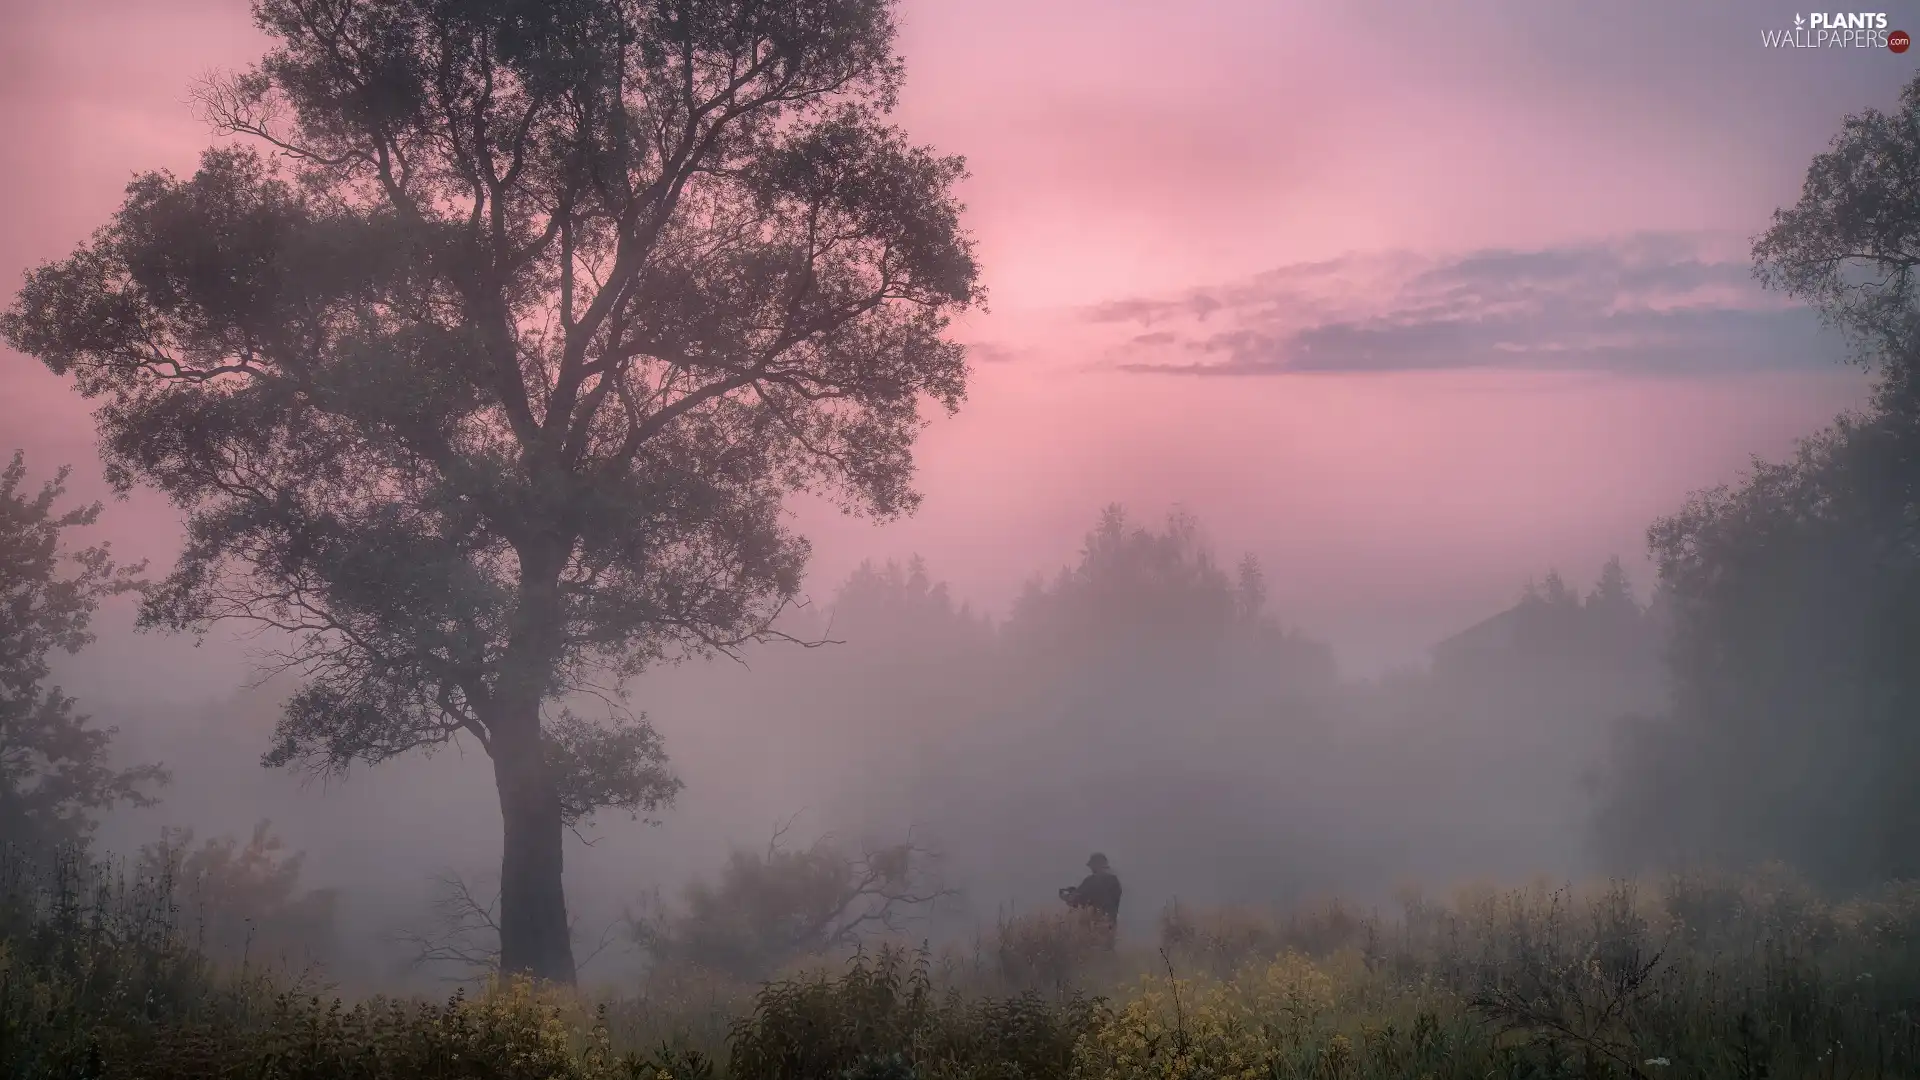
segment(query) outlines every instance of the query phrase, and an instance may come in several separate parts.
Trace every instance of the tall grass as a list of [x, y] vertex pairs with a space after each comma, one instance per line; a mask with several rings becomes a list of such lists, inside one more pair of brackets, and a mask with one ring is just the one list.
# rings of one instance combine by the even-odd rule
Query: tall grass
[[181, 929], [171, 883], [70, 857], [47, 866], [0, 857], [0, 1078], [565, 1078], [569, 1080], [906, 1080], [910, 1078], [1188, 1080], [1205, 1078], [1920, 1077], [1920, 889], [1900, 885], [1842, 902], [1821, 897], [1778, 871], [1736, 877], [1702, 874], [1581, 889], [1476, 890], [1443, 901], [1411, 894], [1389, 915], [1333, 904], [1301, 911], [1168, 909], [1156, 939], [1107, 950], [1067, 918], [1011, 920], [970, 947], [934, 951], [887, 945], [850, 957], [817, 957], [758, 987], [690, 969], [655, 969], [641, 983], [597, 996], [501, 980], [442, 1001], [374, 998], [347, 1003], [292, 974], [209, 962]]

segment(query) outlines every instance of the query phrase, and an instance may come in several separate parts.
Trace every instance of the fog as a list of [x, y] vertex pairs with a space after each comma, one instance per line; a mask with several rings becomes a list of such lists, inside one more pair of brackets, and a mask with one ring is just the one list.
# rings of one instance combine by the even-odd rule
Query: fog
[[[918, 512], [878, 526], [801, 499], [790, 522], [814, 543], [802, 604], [780, 624], [789, 638], [659, 666], [623, 688], [658, 731], [684, 791], [651, 822], [602, 812], [567, 842], [567, 899], [588, 942], [645, 901], [717, 874], [732, 850], [834, 837], [924, 846], [954, 891], [915, 932], [962, 941], [1010, 913], [1053, 908], [1094, 850], [1109, 855], [1124, 885], [1122, 932], [1146, 934], [1169, 902], [1291, 904], [1334, 895], [1385, 905], [1403, 886], [1601, 876], [1625, 865], [1595, 817], [1618, 773], [1619, 719], [1669, 706], [1668, 615], [1647, 549], [1650, 524], [1868, 399], [1870, 383], [1811, 314], [1751, 285], [1745, 247], [1849, 108], [1891, 105], [1903, 73], [1808, 59], [1785, 78], [1709, 34], [1697, 50], [1651, 49], [1646, 69], [1552, 64], [1567, 25], [1472, 8], [1455, 30], [1418, 23], [1439, 48], [1408, 56], [1316, 120], [1245, 99], [1221, 118], [1250, 132], [1228, 141], [1195, 121], [1213, 75], [1195, 71], [1134, 129], [1133, 89], [1066, 61], [976, 96], [969, 75], [984, 58], [1009, 63], [1065, 33], [1051, 14], [1017, 40], [955, 32], [956, 6], [910, 5], [902, 47], [917, 72], [902, 113], [915, 135], [975, 155], [968, 195], [996, 305], [955, 327], [974, 350], [969, 402], [917, 444]], [[484, 751], [470, 742], [323, 779], [260, 766], [291, 678], [261, 669], [272, 639], [134, 633], [132, 604], [116, 599], [97, 618], [98, 643], [57, 663], [57, 679], [99, 723], [117, 726], [119, 760], [166, 763], [175, 778], [157, 806], [108, 815], [100, 845], [129, 854], [170, 827], [244, 836], [262, 819], [303, 856], [303, 887], [338, 889], [346, 970], [374, 981], [415, 977], [393, 935], [429, 926], [435, 877], [498, 874], [502, 815]], [[180, 4], [167, 20], [117, 4], [0, 6], [38, 60], [0, 82], [10, 139], [0, 281], [66, 253], [112, 211], [133, 169], [187, 167], [206, 140], [176, 94], [202, 68], [240, 63], [259, 51], [236, 4]], [[71, 463], [77, 499], [106, 497], [85, 404], [36, 362], [0, 352], [0, 452], [22, 447], [36, 481]], [[180, 514], [148, 491], [109, 505], [89, 536], [163, 571], [180, 548]], [[1304, 73], [1278, 80], [1273, 55], [1221, 54], [1245, 95], [1341, 78], [1293, 34], [1278, 46]], [[1143, 66], [1172, 19], [1138, 7], [1102, 23], [1109, 48]], [[1455, 112], [1447, 134], [1388, 107], [1430, 79]], [[1222, 4], [1180, 29], [1225, 50], [1255, 6]], [[1632, 51], [1637, 8], [1582, 32]], [[1319, 37], [1361, 43], [1365, 20], [1315, 16]], [[164, 50], [99, 30], [109, 17], [149, 28]], [[1006, 102], [1029, 91], [1038, 104], [1013, 123]], [[622, 946], [589, 973], [638, 962]], [[1718, 4], [1727, 19], [1775, 19]]]
[[[1657, 618], [1641, 596], [1595, 594], [1599, 572], [1515, 576], [1512, 603], [1420, 665], [1366, 678], [1341, 670], [1336, 651], [1273, 611], [1264, 569], [1214, 545], [1193, 518], [1113, 514], [1090, 523], [1081, 549], [1038, 558], [1028, 589], [1006, 612], [972, 609], [923, 562], [870, 563], [787, 625], [796, 640], [752, 646], [736, 660], [692, 661], [644, 675], [630, 690], [661, 732], [686, 790], [655, 826], [604, 813], [568, 846], [569, 899], [590, 939], [656, 889], [670, 900], [689, 879], [712, 876], [734, 846], [763, 847], [782, 824], [799, 847], [824, 834], [893, 842], [909, 838], [939, 855], [941, 876], [961, 888], [917, 932], [948, 941], [987, 931], [1004, 915], [1050, 907], [1092, 850], [1107, 852], [1126, 886], [1122, 928], [1146, 933], [1169, 901], [1283, 905], [1336, 896], [1384, 904], [1400, 886], [1590, 876], [1591, 785], [1614, 717], [1660, 703]], [[388, 934], [424, 925], [434, 877], [455, 872], [479, 884], [497, 872], [499, 813], [486, 757], [471, 743], [323, 781], [260, 768], [282, 687], [271, 682], [186, 703], [94, 700], [93, 713], [122, 727], [121, 755], [169, 764], [176, 780], [157, 808], [114, 815], [100, 838], [108, 849], [130, 851], [169, 825], [243, 836], [261, 818], [305, 857], [303, 882], [342, 890], [341, 927], [355, 969], [386, 980], [410, 975]], [[85, 691], [84, 661], [69, 685]]]

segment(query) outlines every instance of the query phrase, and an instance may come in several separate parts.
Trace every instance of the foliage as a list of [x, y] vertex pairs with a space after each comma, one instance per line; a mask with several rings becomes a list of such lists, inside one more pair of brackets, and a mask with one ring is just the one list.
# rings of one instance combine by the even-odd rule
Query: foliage
[[[934, 822], [954, 864], [983, 894], [1051, 897], [1068, 882], [1040, 868], [1074, 866], [1092, 849], [1130, 836], [1133, 847], [1115, 853], [1123, 881], [1170, 883], [1218, 869], [1218, 862], [1179, 836], [1153, 808], [1179, 803], [1195, 810], [1182, 827], [1213, 836], [1219, 846], [1245, 845], [1249, 870], [1281, 877], [1305, 862], [1288, 831], [1263, 828], [1256, 821], [1296, 817], [1311, 800], [1294, 784], [1336, 721], [1341, 686], [1327, 646], [1290, 629], [1270, 603], [1257, 561], [1220, 557], [1191, 516], [1142, 521], [1112, 507], [1095, 521], [1072, 564], [1031, 584], [1004, 619], [991, 623], [960, 606], [921, 566], [867, 567], [846, 582], [830, 630], [850, 646], [816, 659], [820, 674], [798, 676], [821, 703], [816, 723], [849, 735], [849, 785], [861, 791], [860, 820]], [[1209, 795], [1225, 789], [1232, 798], [1194, 798], [1200, 741], [1237, 774], [1207, 776]], [[969, 851], [958, 842], [967, 836], [994, 839]]]
[[993, 976], [1003, 985], [1019, 989], [1053, 992], [1084, 983], [1097, 976], [1109, 952], [1110, 933], [1090, 911], [1069, 909], [1000, 919], [989, 945]]
[[1753, 251], [1760, 280], [1810, 304], [1851, 338], [1859, 356], [1881, 367], [1877, 393], [1869, 409], [1841, 416], [1783, 461], [1756, 461], [1741, 482], [1701, 492], [1648, 531], [1671, 610], [1673, 701], [1623, 723], [1598, 822], [1602, 844], [1619, 867], [1701, 860], [1748, 865], [1780, 858], [1837, 887], [1854, 887], [1920, 873], [1911, 842], [1920, 811], [1909, 777], [1920, 755], [1912, 716], [1920, 698], [1920, 508], [1913, 485], [1920, 474], [1920, 403], [1913, 269], [1920, 264], [1920, 192], [1914, 180], [1920, 141], [1920, 81], [1915, 79], [1892, 116], [1870, 109], [1848, 118], [1830, 150], [1811, 163], [1799, 202], [1780, 211]]
[[731, 1040], [730, 1076], [783, 1080], [836, 1076], [877, 1080], [884, 1077], [1005, 1078], [1063, 1075], [1076, 1038], [1090, 1014], [1091, 1003], [1078, 998], [1055, 1004], [1031, 995], [993, 1001], [969, 1000], [934, 989], [924, 954], [911, 963], [900, 950], [884, 949], [876, 958], [858, 958], [842, 976], [775, 983], [763, 989], [752, 1013], [741, 1021]]
[[[1379, 680], [1341, 679], [1323, 645], [1287, 628], [1285, 604], [1254, 562], [1209, 544], [1198, 522], [1107, 513], [1092, 522], [1081, 553], [1060, 573], [1036, 581], [1021, 608], [994, 622], [966, 609], [922, 562], [868, 564], [853, 572], [813, 631], [847, 644], [817, 651], [773, 650], [753, 657], [754, 675], [718, 686], [690, 681], [671, 690], [742, 718], [739, 728], [810, 765], [771, 780], [793, 786], [767, 801], [796, 806], [816, 787], [845, 796], [825, 809], [843, 829], [900, 820], [931, 823], [953, 873], [976, 895], [1052, 897], [1091, 848], [1113, 847], [1128, 894], [1122, 906], [1123, 935], [1146, 930], [1153, 912], [1175, 896], [1216, 904], [1265, 897], [1294, 906], [1307, 894], [1454, 872], [1462, 862], [1516, 875], [1571, 866], [1592, 799], [1579, 781], [1607, 751], [1607, 721], [1665, 700], [1660, 648], [1665, 602], [1643, 603], [1617, 561], [1558, 579], [1567, 602], [1521, 599], [1511, 617], [1491, 619], [1492, 640], [1466, 640], [1427, 670]], [[1522, 816], [1484, 794], [1495, 786], [1538, 809]], [[744, 718], [774, 714], [791, 720], [769, 728]]]
[[1920, 645], [1920, 559], [1907, 500], [1920, 427], [1905, 415], [1843, 418], [1785, 463], [1758, 463], [1744, 485], [1702, 493], [1649, 534], [1674, 600], [1674, 707], [1670, 719], [1629, 728], [1612, 815], [1617, 832], [1694, 846], [1659, 854], [1754, 861], [1782, 858], [1840, 885], [1912, 875], [1918, 871], [1908, 840], [1920, 816], [1906, 775], [1920, 755], [1909, 719], [1920, 694], [1912, 659]]
[[148, 863], [164, 876], [131, 876], [70, 849], [52, 868], [43, 860], [0, 859], [0, 1076], [181, 1080], [244, 1075], [265, 1080], [479, 1078], [506, 1080], [612, 1080], [657, 1075], [653, 1058], [613, 1053], [600, 1018], [574, 998], [520, 980], [494, 983], [476, 995], [460, 993], [441, 1003], [374, 998], [354, 1005], [260, 973], [220, 972], [191, 947], [175, 901], [180, 884], [165, 875], [175, 863]]
[[1062, 658], [1052, 654], [1064, 649], [1084, 662], [1150, 663], [1169, 654], [1181, 657], [1232, 641], [1257, 653], [1261, 662], [1288, 675], [1329, 678], [1333, 669], [1330, 649], [1282, 628], [1267, 610], [1266, 580], [1258, 562], [1249, 554], [1231, 571], [1220, 565], [1192, 515], [1174, 512], [1158, 529], [1135, 523], [1121, 506], [1107, 506], [1085, 540], [1079, 560], [1047, 580], [1032, 582], [1017, 600], [1006, 629], [1012, 647], [1029, 660]]
[[105, 1047], [140, 1030], [186, 1026], [221, 1008], [223, 988], [209, 964], [176, 933], [170, 880], [128, 877], [68, 846], [53, 859], [12, 849], [0, 854], [0, 1076], [99, 1075]]
[[1885, 363], [1895, 385], [1908, 383], [1914, 371], [1911, 361], [1920, 296], [1914, 274], [1920, 260], [1920, 77], [1905, 86], [1898, 111], [1890, 114], [1870, 108], [1847, 117], [1828, 150], [1810, 163], [1798, 202], [1775, 212], [1772, 226], [1754, 245], [1755, 272], [1764, 284], [1811, 303], [1827, 322], [1848, 334], [1860, 359]]
[[[1219, 973], [1187, 973], [1174, 950], [1135, 956], [1130, 978], [1093, 972], [1057, 995], [954, 984], [948, 961], [887, 947], [855, 957], [843, 969], [774, 980], [741, 1002], [724, 1045], [687, 1027], [638, 1024], [634, 998], [600, 1001], [523, 980], [500, 980], [438, 1002], [377, 998], [351, 1003], [256, 975], [221, 974], [186, 946], [170, 914], [173, 885], [76, 859], [49, 878], [41, 862], [0, 862], [0, 1076], [351, 1078], [386, 1080], [541, 1077], [556, 1080], [783, 1080], [800, 1077], [1184, 1080], [1212, 1077], [1416, 1080], [1701, 1077], [1705, 1080], [1804, 1075], [1920, 1076], [1920, 1040], [1908, 1013], [1920, 987], [1920, 899], [1909, 885], [1829, 903], [1782, 871], [1758, 877], [1680, 876], [1640, 887], [1464, 892], [1449, 905], [1410, 896], [1403, 915], [1358, 935], [1321, 909], [1275, 913]], [[1256, 915], [1188, 911], [1187, 926], [1252, 925]], [[1315, 945], [1271, 951], [1268, 944], [1291, 933]]]
[[1379, 920], [1336, 900], [1320, 906], [1297, 908], [1283, 912], [1240, 906], [1197, 909], [1175, 902], [1162, 911], [1160, 919], [1160, 947], [1182, 965], [1219, 978], [1229, 978], [1248, 956], [1327, 955], [1351, 949], [1372, 956], [1378, 949]]
[[629, 918], [633, 936], [657, 964], [701, 967], [737, 979], [758, 980], [801, 957], [835, 953], [858, 944], [875, 933], [899, 934], [907, 921], [950, 892], [938, 883], [932, 853], [909, 842], [866, 848], [855, 854], [828, 836], [801, 850], [784, 846], [782, 828], [764, 850], [735, 849], [715, 882], [695, 881], [687, 888], [680, 909], [641, 911]]
[[[1074, 1075], [1081, 1077], [1177, 1078], [1215, 1076], [1252, 1080], [1269, 1075], [1277, 1064], [1294, 1060], [1334, 1003], [1332, 979], [1298, 954], [1288, 954], [1227, 984], [1168, 977], [1148, 977], [1124, 1005], [1104, 1016], [1077, 1046]], [[1351, 1057], [1350, 1046], [1327, 1050], [1342, 1059]]]
[[259, 822], [244, 845], [234, 836], [210, 838], [195, 846], [192, 830], [170, 830], [160, 841], [142, 847], [135, 869], [140, 878], [171, 881], [181, 926], [189, 933], [195, 947], [213, 961], [227, 965], [256, 963], [299, 969], [328, 962], [335, 954], [337, 891], [330, 889], [304, 890], [299, 886], [304, 854], [286, 851], [285, 842], [271, 831], [270, 822]]
[[[277, 630], [303, 687], [289, 701], [267, 762], [337, 769], [471, 736], [491, 755], [503, 797], [503, 966], [571, 979], [560, 851], [565, 826], [598, 808], [653, 812], [677, 790], [654, 739], [608, 689], [662, 658], [722, 652], [770, 634], [773, 617], [795, 597], [808, 546], [782, 522], [783, 499], [807, 488], [884, 518], [913, 508], [911, 451], [925, 403], [956, 410], [969, 376], [963, 348], [944, 337], [951, 316], [978, 301], [977, 269], [953, 191], [963, 164], [913, 144], [887, 120], [902, 77], [888, 0], [660, 5], [632, 0], [355, 3], [351, 0], [255, 0], [255, 19], [275, 45], [252, 71], [209, 81], [197, 96], [209, 122], [236, 142], [206, 152], [194, 176], [142, 175], [111, 222], [68, 259], [32, 271], [0, 334], [95, 399], [111, 476], [158, 487], [189, 514], [186, 549], [144, 608], [145, 624], [181, 630], [237, 618]], [[542, 719], [569, 692], [596, 693], [613, 706], [607, 726]]]
[[1472, 1006], [1511, 1034], [1518, 1034], [1551, 1057], [1579, 1056], [1596, 1062], [1603, 1060], [1632, 1072], [1643, 1059], [1637, 1050], [1650, 1036], [1640, 1025], [1660, 987], [1658, 979], [1671, 974], [1662, 952], [1646, 947], [1646, 924], [1630, 890], [1615, 890], [1593, 905], [1591, 932], [1581, 935], [1568, 934], [1563, 924], [1568, 914], [1562, 895], [1553, 895], [1538, 920], [1516, 919], [1508, 935], [1493, 942], [1496, 950], [1478, 958]]
[[76, 653], [94, 640], [88, 625], [102, 599], [139, 589], [141, 566], [116, 566], [107, 544], [67, 550], [68, 531], [93, 526], [101, 513], [99, 503], [61, 509], [68, 471], [64, 468], [35, 492], [27, 489], [24, 456], [17, 451], [0, 475], [0, 842], [45, 852], [90, 838], [100, 813], [118, 804], [150, 805], [152, 791], [166, 782], [168, 773], [156, 764], [117, 770], [108, 763], [114, 728], [95, 728], [58, 686], [48, 686], [50, 656], [56, 651]]

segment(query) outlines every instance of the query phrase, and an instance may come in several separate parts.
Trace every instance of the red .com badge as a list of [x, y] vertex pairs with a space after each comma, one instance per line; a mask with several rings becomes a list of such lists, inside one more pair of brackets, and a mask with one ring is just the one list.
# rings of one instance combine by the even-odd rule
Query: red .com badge
[[1906, 31], [1893, 31], [1888, 34], [1887, 41], [1887, 46], [1890, 51], [1896, 54], [1906, 53], [1911, 45], [1911, 37]]

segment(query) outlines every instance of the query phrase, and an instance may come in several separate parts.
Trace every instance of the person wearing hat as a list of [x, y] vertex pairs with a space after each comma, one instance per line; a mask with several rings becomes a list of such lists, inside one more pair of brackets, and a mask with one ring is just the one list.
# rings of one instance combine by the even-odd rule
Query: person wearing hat
[[1091, 872], [1079, 886], [1062, 888], [1059, 895], [1071, 908], [1086, 911], [1094, 915], [1105, 930], [1109, 947], [1113, 942], [1122, 890], [1119, 880], [1112, 870], [1106, 854], [1096, 852], [1088, 859], [1087, 866]]

